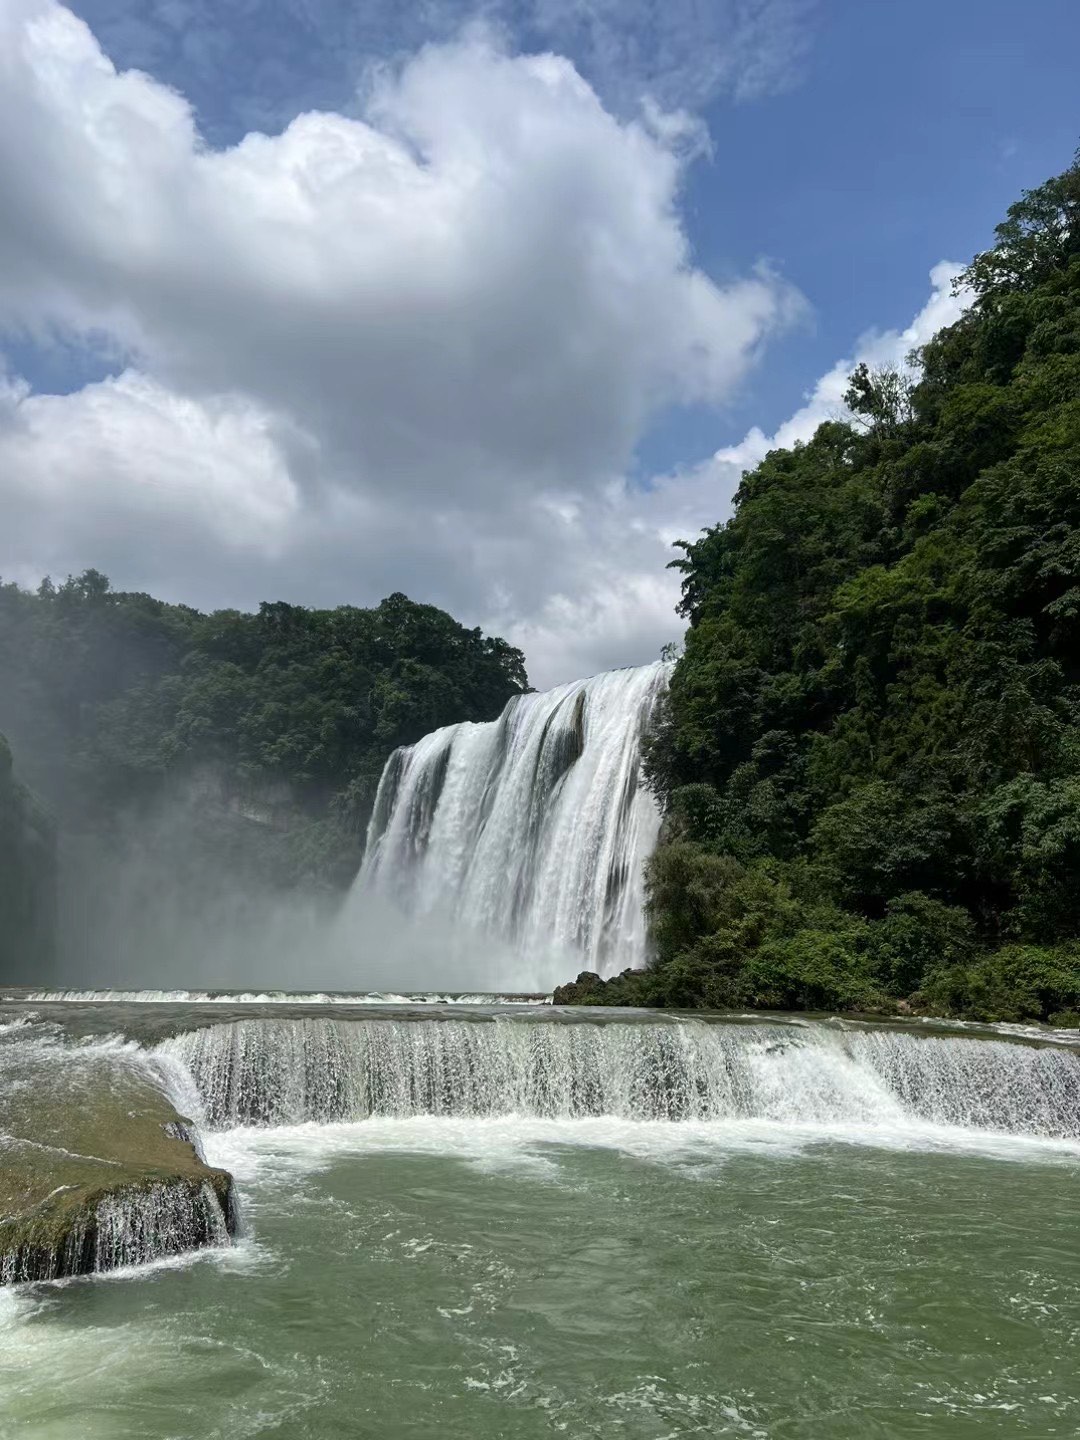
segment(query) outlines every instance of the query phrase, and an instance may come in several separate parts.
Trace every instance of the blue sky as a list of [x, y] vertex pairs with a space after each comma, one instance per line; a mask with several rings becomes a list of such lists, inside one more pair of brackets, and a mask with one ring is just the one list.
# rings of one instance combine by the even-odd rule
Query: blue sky
[[[831, 0], [816, 11], [813, 45], [797, 85], [756, 105], [710, 109], [709, 122], [724, 139], [712, 163], [693, 172], [688, 198], [696, 242], [706, 267], [726, 256], [743, 265], [759, 252], [775, 255], [815, 306], [813, 333], [777, 348], [738, 418], [768, 427], [787, 413], [811, 376], [867, 326], [903, 324], [924, 298], [926, 272], [941, 257], [964, 261], [992, 240], [992, 229], [1019, 193], [1063, 169], [1080, 139], [1080, 6], [1063, 0], [1017, 5], [1014, 0], [905, 0], [902, 4]], [[725, 216], [717, 198], [738, 196], [737, 214]]]
[[[12, 198], [0, 235], [10, 279], [0, 301], [1, 456], [11, 525], [0, 545], [0, 573], [23, 578], [94, 563], [128, 584], [204, 604], [252, 604], [273, 594], [310, 603], [368, 602], [397, 587], [517, 638], [541, 683], [594, 667], [647, 659], [678, 626], [662, 564], [672, 535], [724, 517], [752, 429], [789, 438], [820, 418], [862, 336], [886, 358], [954, 314], [940, 276], [930, 311], [932, 266], [971, 258], [1020, 191], [1065, 167], [1079, 137], [1080, 6], [1061, 0], [910, 0], [905, 5], [837, 0], [436, 0], [406, 8], [387, 0], [138, 0], [3, 0], [10, 101], [0, 179]], [[398, 188], [397, 144], [445, 182], [420, 269], [386, 267], [416, 240], [415, 188]], [[558, 203], [590, 212], [577, 237], [545, 236], [544, 185]], [[345, 197], [319, 187], [346, 149], [357, 183]], [[248, 296], [239, 225], [268, 269]], [[314, 274], [341, 287], [342, 311], [311, 289]], [[227, 216], [229, 186], [251, 187], [249, 208]], [[293, 274], [297, 216], [303, 210], [305, 259]], [[137, 94], [122, 78], [130, 66], [150, 77]], [[561, 71], [527, 59], [544, 51], [564, 58]], [[204, 188], [207, 155], [215, 161], [214, 202]], [[292, 123], [305, 111], [331, 118], [314, 127]], [[435, 345], [446, 366], [422, 373]]]
[[927, 273], [943, 257], [963, 262], [991, 242], [993, 228], [1021, 192], [1063, 169], [1080, 140], [1080, 5], [1058, 0], [1019, 6], [1012, 0], [907, 0], [900, 4], [829, 0], [813, 11], [811, 47], [791, 88], [749, 104], [713, 103], [705, 114], [716, 141], [713, 157], [693, 167], [686, 193], [687, 224], [705, 268], [744, 267], [760, 254], [771, 255], [813, 304], [812, 320], [770, 351], [767, 364], [751, 376], [727, 415], [698, 414], [665, 427], [661, 446], [694, 454], [756, 424], [771, 434], [815, 377], [870, 327], [903, 326], [925, 299]]

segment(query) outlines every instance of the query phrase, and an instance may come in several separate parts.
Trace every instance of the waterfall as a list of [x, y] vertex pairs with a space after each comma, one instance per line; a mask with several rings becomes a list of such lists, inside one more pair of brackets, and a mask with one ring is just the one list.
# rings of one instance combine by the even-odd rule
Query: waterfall
[[235, 1221], [227, 1215], [213, 1187], [205, 1180], [196, 1183], [164, 1182], [104, 1198], [96, 1209], [93, 1243], [95, 1272], [142, 1264], [161, 1257], [212, 1246], [228, 1246]]
[[584, 967], [605, 974], [644, 963], [646, 944], [643, 908], [643, 868], [659, 833], [659, 810], [640, 779], [640, 740], [657, 698], [666, 685], [670, 667], [659, 663], [635, 669], [614, 671], [545, 692], [512, 698], [500, 718], [488, 724], [464, 723], [438, 730], [389, 758], [378, 790], [357, 890], [388, 896], [413, 915], [443, 915], [481, 936], [510, 943], [528, 981], [555, 980]]
[[159, 1053], [187, 1067], [201, 1097], [204, 1123], [213, 1128], [358, 1120], [374, 1116], [524, 1116], [570, 1118], [605, 1115], [631, 1120], [761, 1120], [810, 1125], [856, 1125], [887, 1133], [916, 1122], [1015, 1134], [1080, 1139], [1080, 1057], [1071, 1049], [1032, 1046], [1006, 1041], [885, 1031], [842, 1030], [823, 1024], [713, 1024], [697, 1021], [572, 1023], [514, 1020], [345, 1020], [312, 1018], [242, 1020], [185, 1033], [161, 1043]]

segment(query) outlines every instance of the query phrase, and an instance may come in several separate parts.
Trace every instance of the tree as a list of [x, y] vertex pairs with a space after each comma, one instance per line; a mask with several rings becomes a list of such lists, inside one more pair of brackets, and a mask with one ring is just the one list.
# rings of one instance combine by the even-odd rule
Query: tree
[[1075, 1009], [1080, 988], [1080, 548], [1080, 153], [1070, 170], [1023, 196], [960, 280], [973, 304], [899, 371], [857, 366], [844, 397], [853, 421], [824, 423], [807, 443], [772, 452], [742, 479], [731, 518], [678, 545], [687, 640], [645, 751], [646, 774], [666, 809], [662, 842], [648, 871], [657, 963], [646, 981], [617, 981], [615, 993], [671, 1003], [857, 1006], [891, 1001], [956, 1013], [1043, 1018]]
[[[443, 611], [394, 593], [376, 607], [315, 610], [278, 601], [263, 603], [254, 615], [229, 610], [207, 615], [141, 594], [115, 592], [104, 574], [91, 569], [58, 585], [44, 581], [35, 594], [0, 584], [0, 723], [15, 736], [37, 787], [52, 800], [65, 823], [83, 832], [108, 834], [131, 806], [151, 807], [172, 785], [212, 773], [214, 792], [235, 799], [271, 792], [283, 827], [309, 834], [312, 824], [321, 827], [328, 872], [339, 885], [356, 871], [361, 836], [382, 768], [394, 747], [412, 743], [433, 728], [460, 720], [493, 720], [511, 697], [528, 689], [523, 655], [506, 641], [463, 626]], [[307, 844], [294, 875], [306, 877], [313, 849]], [[286, 855], [275, 871], [276, 880], [287, 884], [292, 860]]]
[[912, 418], [912, 400], [914, 382], [911, 376], [890, 368], [877, 368], [872, 370], [862, 361], [851, 375], [843, 398], [846, 406], [854, 415], [858, 416], [870, 431], [893, 435]]

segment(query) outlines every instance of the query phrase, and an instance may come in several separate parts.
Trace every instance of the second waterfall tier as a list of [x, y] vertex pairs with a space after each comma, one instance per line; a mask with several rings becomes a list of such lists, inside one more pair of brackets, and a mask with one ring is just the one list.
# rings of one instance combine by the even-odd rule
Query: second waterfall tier
[[437, 915], [478, 935], [512, 945], [526, 974], [562, 979], [576, 967], [610, 974], [645, 960], [644, 865], [658, 838], [659, 810], [641, 780], [640, 742], [671, 667], [659, 664], [607, 673], [543, 693], [514, 698], [497, 721], [485, 724], [465, 723], [438, 730], [391, 756], [381, 780], [357, 887], [391, 898], [412, 915]]
[[562, 1120], [603, 1117], [646, 1122], [764, 1122], [813, 1128], [856, 1129], [885, 1143], [900, 1143], [913, 1125], [1080, 1140], [1080, 1060], [1074, 1050], [967, 1037], [810, 1024], [671, 1022], [567, 1022], [554, 1016], [549, 1020], [371, 1019], [252, 1019], [200, 1028], [163, 1041], [155, 1055], [184, 1093], [182, 1102], [211, 1129], [429, 1116], [476, 1118], [508, 1116]]

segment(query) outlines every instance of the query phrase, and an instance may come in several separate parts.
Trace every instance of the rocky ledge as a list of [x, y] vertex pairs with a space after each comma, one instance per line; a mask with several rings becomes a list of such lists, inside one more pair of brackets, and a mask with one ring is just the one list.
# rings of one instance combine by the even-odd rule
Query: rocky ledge
[[202, 1247], [227, 1243], [237, 1227], [232, 1176], [204, 1162], [193, 1126], [179, 1114], [132, 1047], [73, 1046], [38, 1043], [5, 1043], [0, 1068], [0, 1283], [46, 1280], [119, 1268]]

